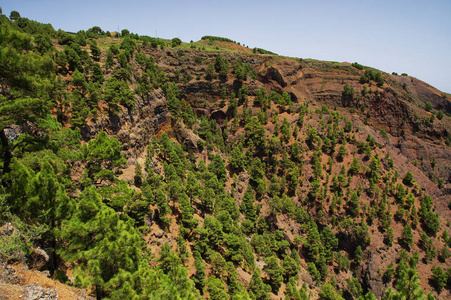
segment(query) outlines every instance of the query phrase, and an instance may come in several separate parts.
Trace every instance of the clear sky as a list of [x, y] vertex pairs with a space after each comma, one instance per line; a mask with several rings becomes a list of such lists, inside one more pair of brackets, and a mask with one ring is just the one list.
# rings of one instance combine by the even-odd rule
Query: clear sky
[[430, 84], [442, 91], [451, 93], [451, 0], [445, 0], [377, 0], [300, 0], [296, 1], [280, 0], [238, 1], [198, 0], [184, 1], [174, 0], [160, 1], [146, 0], [110, 1], [98, 0], [7, 0], [0, 4], [4, 13], [9, 16], [10, 10], [16, 10], [24, 17], [46, 23], [51, 23], [55, 28], [73, 32], [99, 26], [104, 30], [114, 31], [126, 28], [134, 33], [165, 38], [177, 37], [186, 42], [199, 40], [203, 35], [213, 35], [226, 37], [251, 47], [258, 47], [288, 56], [343, 62], [356, 62], [388, 72], [407, 73]]

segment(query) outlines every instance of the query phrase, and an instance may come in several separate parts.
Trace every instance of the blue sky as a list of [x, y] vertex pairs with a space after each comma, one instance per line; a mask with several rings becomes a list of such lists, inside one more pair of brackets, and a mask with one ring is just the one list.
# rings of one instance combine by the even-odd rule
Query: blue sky
[[7, 0], [0, 4], [4, 13], [9, 16], [10, 10], [16, 10], [24, 17], [46, 23], [50, 23], [56, 28], [74, 32], [95, 26], [99, 26], [104, 30], [114, 31], [126, 28], [135, 33], [166, 38], [178, 37], [184, 41], [198, 40], [205, 35], [213, 35], [227, 37], [250, 47], [259, 47], [287, 56], [334, 61], [358, 62], [388, 72], [407, 73], [420, 79], [445, 92], [451, 93], [451, 1], [383, 0], [376, 1], [370, 0], [305, 0], [291, 1], [279, 0], [241, 1], [195, 0], [187, 1], [169, 0], [165, 1], [141, 0], [118, 1], [88, 0], [73, 1], [61, 0]]

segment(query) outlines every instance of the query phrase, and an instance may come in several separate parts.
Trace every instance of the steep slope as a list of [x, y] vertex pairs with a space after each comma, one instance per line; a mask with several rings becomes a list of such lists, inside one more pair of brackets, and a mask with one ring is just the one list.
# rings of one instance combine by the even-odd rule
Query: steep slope
[[[111, 38], [98, 27], [72, 34], [22, 26], [2, 16], [3, 51], [15, 54], [11, 68], [4, 68], [0, 109], [2, 120], [2, 208], [1, 222], [15, 225], [16, 231], [2, 233], [2, 241], [13, 247], [2, 250], [1, 259], [10, 262], [25, 257], [11, 250], [39, 245], [51, 254], [44, 267], [60, 280], [71, 282], [99, 298], [166, 297], [232, 299], [356, 299], [360, 297], [395, 299], [402, 296], [428, 293], [442, 300], [450, 296], [450, 179], [451, 107], [446, 95], [415, 78], [387, 74], [356, 64], [314, 61], [261, 54], [226, 39], [213, 37], [189, 44], [133, 35]], [[33, 58], [49, 72], [36, 72], [26, 62]]]

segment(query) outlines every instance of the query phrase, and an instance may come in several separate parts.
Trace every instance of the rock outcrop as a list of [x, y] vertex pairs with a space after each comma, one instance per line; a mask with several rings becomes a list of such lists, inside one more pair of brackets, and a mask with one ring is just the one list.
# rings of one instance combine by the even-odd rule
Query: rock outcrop
[[23, 287], [23, 299], [28, 300], [39, 300], [37, 299], [46, 300], [56, 300], [58, 299], [58, 295], [57, 290], [44, 288], [35, 283], [31, 283], [26, 285]]

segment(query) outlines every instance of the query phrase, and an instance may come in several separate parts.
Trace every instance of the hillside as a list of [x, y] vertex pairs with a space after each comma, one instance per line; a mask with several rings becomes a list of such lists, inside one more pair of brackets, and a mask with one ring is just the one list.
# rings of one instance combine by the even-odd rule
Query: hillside
[[20, 17], [13, 21], [1, 14], [0, 121], [1, 158], [0, 229], [0, 289], [3, 295], [27, 295], [64, 299], [108, 298], [113, 299], [445, 299], [451, 297], [451, 107], [450, 96], [409, 75], [387, 74], [365, 65], [283, 57], [262, 49], [252, 49], [225, 38], [206, 36], [197, 42], [184, 43], [177, 38], [170, 40], [139, 36], [125, 30], [115, 35], [96, 27], [74, 33], [53, 30], [52, 26]]

